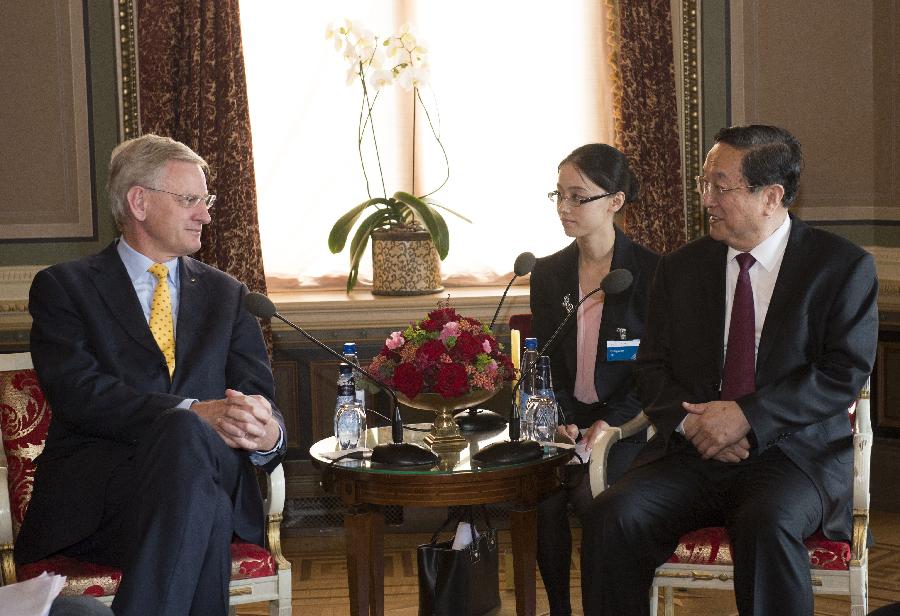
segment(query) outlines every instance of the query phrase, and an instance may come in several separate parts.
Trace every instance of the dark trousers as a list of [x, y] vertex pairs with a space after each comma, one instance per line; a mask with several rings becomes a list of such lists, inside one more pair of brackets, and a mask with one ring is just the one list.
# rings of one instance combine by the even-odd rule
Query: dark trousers
[[[570, 592], [570, 575], [572, 539], [569, 521], [569, 507], [571, 507], [584, 525], [584, 514], [592, 503], [587, 463], [563, 466], [561, 487], [538, 505], [538, 528], [537, 561], [547, 594], [551, 616], [567, 616], [571, 615]], [[609, 468], [608, 476], [613, 483], [622, 474], [643, 446], [643, 442], [620, 441], [613, 446], [608, 457]]]
[[808, 554], [803, 541], [820, 527], [823, 515], [820, 498], [813, 482], [776, 447], [739, 465], [702, 460], [686, 442], [681, 451], [628, 471], [617, 484], [595, 498], [584, 518], [582, 552], [582, 585], [584, 615], [631, 616], [650, 614], [648, 598], [655, 568], [671, 556], [681, 535], [689, 531], [708, 526], [725, 526], [731, 538], [735, 572], [735, 597], [740, 616], [783, 614], [801, 616], [814, 614]]
[[[102, 524], [98, 532], [63, 552], [71, 556], [121, 567], [124, 574], [113, 604], [116, 616], [152, 614], [156, 616], [213, 615], [227, 613], [231, 563], [230, 546], [235, 530], [236, 502], [242, 502], [248, 489], [258, 501], [259, 493], [246, 455], [228, 447], [209, 425], [191, 411], [173, 410], [156, 419], [151, 430], [139, 443], [134, 457], [114, 471]], [[262, 521], [259, 517], [259, 535], [245, 538], [254, 541], [261, 541]]]

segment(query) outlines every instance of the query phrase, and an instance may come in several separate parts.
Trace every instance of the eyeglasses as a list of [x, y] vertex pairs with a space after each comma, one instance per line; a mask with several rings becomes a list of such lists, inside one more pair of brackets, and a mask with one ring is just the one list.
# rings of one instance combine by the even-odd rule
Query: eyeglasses
[[168, 194], [180, 198], [175, 200], [176, 204], [186, 209], [194, 208], [202, 202], [208, 210], [212, 208], [217, 198], [215, 194], [197, 195], [184, 195], [150, 187], [141, 187], [147, 190]]
[[703, 176], [696, 176], [695, 179], [696, 184], [695, 191], [701, 195], [703, 195], [711, 192], [716, 195], [720, 196], [728, 192], [743, 189], [752, 189], [758, 186], [739, 186], [730, 188], [726, 188], [713, 184]]
[[578, 208], [588, 203], [617, 194], [616, 192], [610, 192], [600, 195], [588, 197], [581, 197], [566, 195], [557, 190], [548, 193], [548, 199], [558, 205], [562, 204], [574, 208]]

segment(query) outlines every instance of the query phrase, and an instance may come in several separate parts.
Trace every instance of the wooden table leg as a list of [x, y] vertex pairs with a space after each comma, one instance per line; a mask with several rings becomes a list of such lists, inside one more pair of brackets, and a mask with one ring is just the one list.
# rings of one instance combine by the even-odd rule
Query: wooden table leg
[[510, 526], [513, 550], [516, 608], [516, 615], [521, 616], [534, 616], [536, 609], [536, 578], [535, 573], [537, 537], [537, 513], [535, 508], [520, 510], [511, 510], [510, 515]]
[[358, 507], [345, 514], [344, 518], [348, 580], [351, 616], [384, 616], [384, 517], [381, 511], [370, 507]]

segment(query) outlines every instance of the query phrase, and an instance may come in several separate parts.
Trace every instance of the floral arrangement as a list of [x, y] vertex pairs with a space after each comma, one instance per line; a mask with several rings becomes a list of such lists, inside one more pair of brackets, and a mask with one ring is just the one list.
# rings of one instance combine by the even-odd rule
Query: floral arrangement
[[[434, 201], [431, 196], [445, 185], [449, 178], [449, 161], [437, 128], [421, 95], [421, 89], [427, 86], [430, 73], [425, 44], [415, 35], [410, 24], [403, 25], [398, 32], [381, 40], [372, 32], [358, 22], [345, 19], [341, 25], [328, 25], [325, 38], [334, 40], [335, 49], [341, 52], [348, 65], [347, 84], [352, 85], [358, 81], [363, 91], [357, 129], [357, 146], [368, 198], [342, 215], [333, 226], [328, 239], [329, 250], [335, 254], [342, 251], [354, 226], [359, 225], [350, 243], [350, 269], [346, 290], [351, 291], [357, 280], [359, 265], [372, 233], [380, 229], [424, 229], [428, 231], [441, 261], [449, 253], [449, 230], [439, 208], [471, 223], [468, 218]], [[374, 110], [380, 92], [395, 83], [413, 97], [412, 156], [415, 160], [416, 132], [415, 112], [420, 108], [442, 153], [446, 167], [446, 175], [439, 187], [420, 197], [400, 190], [389, 196], [385, 185], [381, 155], [376, 134]], [[370, 144], [369, 154], [373, 152], [380, 180], [380, 189], [374, 196], [366, 164], [365, 144]], [[376, 209], [360, 221], [362, 214], [372, 207]]]
[[392, 332], [378, 356], [367, 367], [386, 384], [394, 388], [408, 398], [413, 398], [421, 393], [437, 393], [446, 398], [453, 398], [478, 390], [495, 391], [506, 381], [512, 381], [515, 371], [509, 356], [505, 354], [487, 326], [476, 319], [460, 316], [453, 307], [442, 306], [426, 314], [426, 318], [409, 325], [405, 330]]

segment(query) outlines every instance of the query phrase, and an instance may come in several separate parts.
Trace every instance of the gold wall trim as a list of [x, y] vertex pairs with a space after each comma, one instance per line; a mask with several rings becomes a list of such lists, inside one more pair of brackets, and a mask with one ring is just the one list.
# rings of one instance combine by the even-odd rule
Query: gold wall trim
[[676, 66], [680, 66], [676, 81], [681, 86], [679, 91], [681, 117], [679, 123], [682, 154], [683, 184], [682, 188], [683, 196], [685, 224], [685, 235], [688, 242], [705, 235], [708, 230], [698, 194], [693, 189], [693, 177], [700, 175], [702, 163], [702, 92], [701, 85], [702, 73], [700, 14], [700, 0], [673, 0], [673, 15], [680, 16], [680, 34], [675, 40], [681, 39], [675, 46], [676, 58]]
[[137, 41], [137, 18], [133, 0], [113, 0], [114, 20], [116, 31], [116, 49], [118, 92], [119, 138], [122, 141], [138, 136], [140, 132]]

